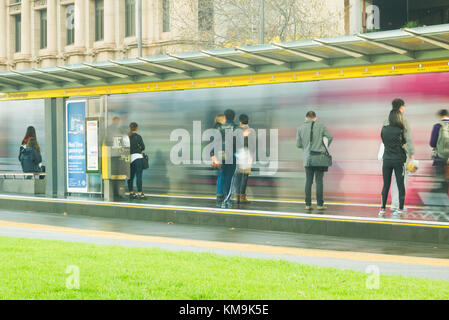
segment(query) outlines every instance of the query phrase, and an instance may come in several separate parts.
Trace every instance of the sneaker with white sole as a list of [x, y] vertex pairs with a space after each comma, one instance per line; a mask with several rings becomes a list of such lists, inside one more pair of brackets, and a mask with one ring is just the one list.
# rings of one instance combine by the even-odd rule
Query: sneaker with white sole
[[[391, 206], [390, 209], [392, 212], [395, 212], [399, 210], [399, 209], [400, 208]], [[403, 210], [405, 212], [407, 212], [407, 208], [405, 206]]]
[[384, 217], [386, 214], [386, 209], [382, 208], [382, 210], [381, 208], [378, 214], [380, 217]]

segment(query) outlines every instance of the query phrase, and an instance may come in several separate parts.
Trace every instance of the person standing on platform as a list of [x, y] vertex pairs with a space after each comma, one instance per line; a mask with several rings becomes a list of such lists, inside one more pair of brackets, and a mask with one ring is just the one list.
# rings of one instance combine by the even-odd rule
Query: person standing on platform
[[254, 144], [255, 144], [255, 130], [249, 127], [249, 117], [245, 114], [241, 114], [239, 117], [240, 125], [240, 129], [243, 136], [243, 147], [237, 150], [237, 170], [235, 180], [235, 185], [236, 203], [249, 204], [250, 202], [246, 196], [246, 190], [247, 186], [248, 178], [251, 173], [252, 164], [255, 157], [255, 146], [251, 146], [250, 140], [253, 140]]
[[[405, 101], [399, 98], [397, 98], [392, 101], [392, 110], [398, 110], [402, 113], [403, 117], [403, 121], [405, 128], [405, 148], [407, 155], [408, 160], [404, 163], [404, 167], [408, 161], [414, 161], [414, 145], [412, 139], [410, 127], [408, 122], [405, 116]], [[398, 184], [394, 182], [391, 191], [391, 195], [392, 201], [390, 209], [394, 212], [399, 208], [399, 201], [400, 203], [399, 197]], [[404, 181], [404, 185], [406, 188], [408, 177], [408, 173], [405, 169]], [[389, 118], [388, 118], [384, 120], [383, 126], [389, 126]], [[406, 208], [403, 209], [406, 211]], [[381, 147], [381, 149], [385, 147]], [[392, 178], [395, 179], [395, 177]]]
[[405, 149], [406, 141], [406, 137], [405, 139], [407, 129], [404, 121], [403, 114], [399, 109], [394, 109], [390, 111], [389, 121], [389, 125], [382, 127], [381, 136], [385, 149], [383, 156], [383, 164], [382, 168], [383, 182], [384, 182], [381, 197], [381, 209], [379, 212], [379, 216], [385, 216], [386, 212], [386, 204], [391, 183], [392, 174], [394, 170], [399, 194], [399, 208], [393, 213], [396, 215], [403, 216], [404, 212], [405, 190], [404, 180], [405, 174], [405, 163], [407, 159], [407, 153]]
[[[213, 149], [210, 154], [212, 167], [217, 168], [218, 168], [217, 180], [216, 185], [216, 192], [217, 198], [216, 203], [217, 207], [221, 207], [221, 206], [223, 199], [223, 194], [222, 179], [223, 174], [221, 164], [217, 157], [214, 153]], [[220, 130], [221, 126], [226, 123], [226, 118], [224, 114], [218, 114], [215, 119], [214, 129]]]
[[220, 130], [222, 138], [222, 152], [223, 156], [221, 160], [222, 166], [221, 165], [222, 179], [223, 200], [220, 208], [231, 208], [231, 199], [233, 191], [232, 188], [234, 181], [234, 177], [236, 170], [236, 140], [234, 135], [234, 131], [239, 127], [234, 123], [235, 117], [235, 113], [232, 109], [227, 109], [224, 113], [226, 118], [226, 122], [222, 125], [221, 124]]
[[[138, 127], [137, 123], [133, 122], [129, 125], [130, 131], [128, 134], [130, 142], [130, 155], [131, 159], [130, 170], [131, 171], [130, 178], [128, 181], [128, 187], [130, 194], [130, 198], [144, 199], [144, 194], [142, 191], [142, 185], [143, 163], [143, 157], [142, 153], [145, 149], [145, 145], [141, 136], [137, 133]], [[138, 194], [133, 193], [133, 182], [135, 176]]]
[[327, 150], [333, 139], [332, 135], [323, 123], [317, 121], [317, 117], [315, 111], [310, 111], [306, 113], [305, 121], [302, 126], [298, 128], [296, 140], [296, 146], [304, 150], [304, 158], [303, 162], [305, 167], [306, 174], [305, 195], [306, 210], [312, 210], [311, 197], [312, 187], [314, 176], [316, 180], [317, 210], [324, 210], [327, 208], [324, 204], [323, 189], [324, 189], [323, 184], [324, 172], [328, 171], [328, 167], [314, 166], [310, 163], [310, 158], [311, 152], [326, 153]]

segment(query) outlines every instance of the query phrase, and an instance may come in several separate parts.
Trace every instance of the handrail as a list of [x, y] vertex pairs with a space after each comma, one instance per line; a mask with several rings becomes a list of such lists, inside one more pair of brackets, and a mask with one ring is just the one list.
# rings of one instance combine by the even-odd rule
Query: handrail
[[26, 172], [28, 173], [21, 172], [7, 171], [5, 172], [0, 172], [0, 179], [9, 179], [6, 177], [11, 177], [14, 179], [19, 178], [19, 177], [23, 179], [25, 177], [30, 177], [34, 178], [44, 176], [46, 175], [45, 172]]

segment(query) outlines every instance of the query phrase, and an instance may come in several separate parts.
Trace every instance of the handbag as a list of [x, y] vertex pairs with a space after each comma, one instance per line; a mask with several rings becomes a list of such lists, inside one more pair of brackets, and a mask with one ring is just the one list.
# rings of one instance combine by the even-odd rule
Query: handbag
[[144, 170], [149, 168], [149, 160], [148, 155], [147, 155], [144, 153], [142, 153], [143, 158], [142, 159], [142, 166]]
[[[332, 166], [332, 157], [329, 153], [328, 149], [326, 145], [323, 140], [323, 144], [326, 150], [323, 154], [323, 152], [310, 151], [309, 161], [308, 162], [309, 166], [314, 167], [328, 167]], [[311, 127], [310, 142], [309, 146], [311, 146], [312, 142], [313, 134], [313, 127], [315, 123], [313, 122]]]

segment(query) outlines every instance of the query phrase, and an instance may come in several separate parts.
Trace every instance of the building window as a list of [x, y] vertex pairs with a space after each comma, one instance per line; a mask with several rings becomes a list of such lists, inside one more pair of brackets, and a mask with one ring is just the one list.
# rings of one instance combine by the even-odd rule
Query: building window
[[47, 47], [47, 10], [41, 10], [40, 13], [40, 49], [48, 48]]
[[95, 0], [95, 41], [99, 41], [104, 39], [104, 0]]
[[198, 0], [198, 27], [200, 31], [211, 31], [213, 28], [213, 1], [211, 0]]
[[135, 36], [136, 32], [136, 21], [135, 19], [136, 15], [136, 11], [135, 0], [126, 0], [125, 5], [125, 37], [128, 37]]
[[168, 0], [162, 0], [162, 18], [163, 32], [169, 32], [170, 30], [170, 1]]
[[66, 6], [66, 45], [73, 45], [75, 41], [75, 9], [73, 4], [71, 5]]
[[15, 52], [20, 52], [21, 50], [21, 15], [19, 14], [17, 15], [15, 15], [15, 22], [14, 20], [15, 26]]

